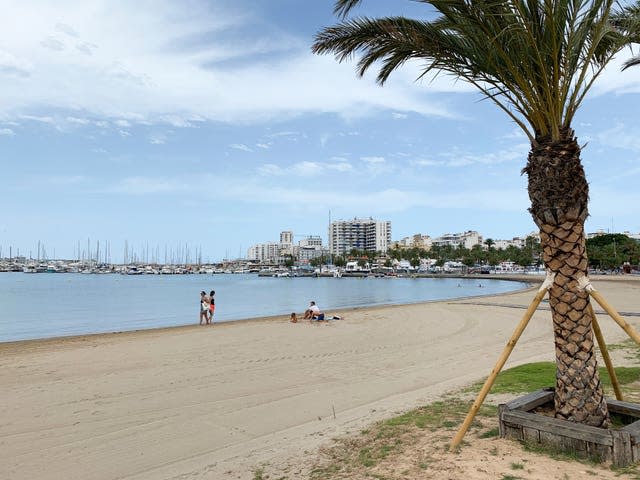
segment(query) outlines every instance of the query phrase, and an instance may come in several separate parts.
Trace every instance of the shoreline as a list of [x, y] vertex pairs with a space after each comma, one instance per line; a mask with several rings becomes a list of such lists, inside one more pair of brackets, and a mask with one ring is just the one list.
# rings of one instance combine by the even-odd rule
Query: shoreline
[[[448, 275], [444, 277], [433, 276], [419, 278], [446, 278], [499, 280], [525, 283], [529, 286], [500, 294], [492, 294], [492, 293], [443, 299], [393, 304], [384, 304], [372, 306], [360, 306], [331, 309], [332, 314], [342, 315], [365, 309], [400, 307], [408, 305], [416, 305], [459, 300], [498, 295], [507, 295], [527, 290], [543, 281], [544, 277], [528, 275], [494, 275], [490, 277], [486, 275]], [[66, 341], [83, 341], [85, 337], [90, 338], [115, 335], [120, 336], [144, 334], [150, 332], [178, 331], [186, 329], [205, 327], [194, 322], [194, 324], [179, 325], [138, 329], [65, 335], [17, 340], [0, 341], [0, 354], [4, 346], [9, 347], [13, 345], [19, 346], [28, 343], [46, 343]], [[253, 317], [225, 321], [214, 323], [215, 327], [227, 327], [234, 324], [245, 324], [253, 322], [271, 322], [281, 320], [288, 316], [287, 312], [283, 314]], [[301, 319], [303, 312], [296, 312]]]
[[[533, 299], [535, 286], [517, 292], [488, 296], [416, 304], [350, 309], [343, 321], [292, 324], [283, 316], [206, 327], [192, 326], [0, 344], [0, 379], [5, 400], [0, 406], [0, 477], [16, 480], [74, 478], [80, 475], [94, 479], [150, 480], [183, 478], [204, 479], [230, 478], [252, 480], [254, 469], [265, 463], [287, 467], [291, 477], [305, 479], [304, 460], [333, 437], [359, 431], [374, 422], [433, 401], [488, 374], [523, 314], [511, 306], [526, 307]], [[554, 359], [553, 332], [549, 311], [538, 310], [521, 338], [505, 367]], [[640, 278], [610, 281], [594, 279], [594, 285], [618, 311], [640, 312]], [[624, 341], [628, 336], [609, 318], [599, 314], [601, 328], [608, 344]], [[640, 317], [627, 317], [627, 321], [638, 331]]]

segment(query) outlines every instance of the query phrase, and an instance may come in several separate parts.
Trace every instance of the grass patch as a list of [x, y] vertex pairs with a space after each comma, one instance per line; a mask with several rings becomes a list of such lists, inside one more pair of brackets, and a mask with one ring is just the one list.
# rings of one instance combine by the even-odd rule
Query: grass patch
[[479, 437], [480, 438], [484, 439], [489, 438], [494, 438], [498, 436], [499, 434], [499, 430], [496, 426], [496, 428], [491, 429], [480, 434]]
[[[627, 385], [637, 381], [640, 379], [640, 367], [615, 367], [614, 370], [615, 370], [618, 381], [621, 385]], [[599, 370], [602, 383], [605, 388], [610, 388], [612, 387], [610, 378], [607, 369], [604, 367], [600, 367]]]
[[264, 468], [260, 467], [253, 470], [253, 480], [264, 480], [266, 479], [265, 475]]
[[[519, 366], [502, 371], [498, 376], [491, 390], [492, 393], [517, 393], [528, 392], [555, 385], [555, 363], [551, 362], [537, 362]], [[473, 385], [470, 390], [478, 391], [483, 387], [484, 380]]]
[[[554, 362], [536, 362], [515, 367], [501, 372], [498, 376], [491, 390], [492, 393], [516, 393], [530, 392], [555, 385], [556, 366]], [[615, 369], [618, 380], [621, 385], [627, 385], [640, 380], [640, 367], [616, 367]], [[602, 383], [605, 389], [612, 390], [611, 381], [606, 367], [600, 367], [599, 371]], [[472, 391], [478, 391], [482, 388], [484, 381], [475, 384], [469, 389]]]

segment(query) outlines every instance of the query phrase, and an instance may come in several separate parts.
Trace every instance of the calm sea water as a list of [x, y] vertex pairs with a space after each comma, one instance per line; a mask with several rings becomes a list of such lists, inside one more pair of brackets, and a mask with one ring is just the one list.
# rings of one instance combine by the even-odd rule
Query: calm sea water
[[199, 322], [199, 291], [216, 290], [216, 322], [220, 322], [274, 315], [287, 315], [292, 311], [303, 312], [310, 300], [315, 300], [324, 312], [331, 314], [333, 309], [388, 304], [403, 304], [476, 295], [500, 293], [522, 288], [525, 284], [500, 280], [379, 278], [277, 278], [238, 274], [218, 275], [142, 275], [138, 276], [112, 275], [0, 273], [0, 341], [8, 341], [107, 332], [111, 332], [194, 324]]

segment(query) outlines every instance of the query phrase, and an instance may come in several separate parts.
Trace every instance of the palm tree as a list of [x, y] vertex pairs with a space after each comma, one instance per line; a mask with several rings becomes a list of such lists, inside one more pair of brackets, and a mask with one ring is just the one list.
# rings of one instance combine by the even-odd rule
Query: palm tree
[[[424, 67], [422, 75], [445, 73], [469, 82], [513, 120], [529, 137], [531, 148], [523, 173], [528, 175], [528, 191], [531, 202], [530, 212], [539, 229], [545, 266], [556, 275], [549, 294], [553, 320], [557, 369], [554, 402], [557, 417], [594, 426], [607, 426], [609, 419], [597, 367], [587, 293], [579, 288], [578, 279], [586, 275], [588, 265], [585, 245], [584, 222], [588, 214], [588, 186], [580, 158], [580, 148], [571, 125], [577, 111], [594, 81], [617, 52], [634, 41], [632, 22], [626, 20], [630, 10], [614, 9], [614, 0], [417, 0], [433, 8], [425, 11], [434, 19], [410, 19], [402, 17], [370, 18], [349, 18], [349, 14], [362, 0], [336, 0], [334, 12], [342, 18], [337, 25], [325, 28], [316, 35], [312, 50], [318, 54], [333, 53], [340, 63], [359, 53], [357, 71], [361, 77], [371, 67], [378, 67], [377, 81], [383, 85], [392, 72], [410, 60], [419, 60]], [[613, 14], [618, 21], [615, 28], [610, 20]]]

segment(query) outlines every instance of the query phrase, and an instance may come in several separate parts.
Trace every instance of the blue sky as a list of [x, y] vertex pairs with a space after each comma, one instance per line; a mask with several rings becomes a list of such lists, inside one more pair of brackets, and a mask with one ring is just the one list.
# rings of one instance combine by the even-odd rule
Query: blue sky
[[[528, 141], [511, 121], [469, 86], [446, 77], [416, 82], [420, 65], [407, 65], [383, 87], [376, 86], [373, 73], [357, 79], [353, 63], [338, 64], [331, 56], [314, 56], [309, 52], [314, 33], [335, 21], [330, 0], [57, 1], [4, 1], [0, 29], [0, 248], [36, 257], [38, 239], [49, 256], [72, 258], [78, 245], [109, 242], [113, 260], [121, 260], [125, 240], [133, 250], [174, 248], [178, 244], [201, 250], [204, 261], [244, 255], [251, 244], [278, 240], [281, 230], [326, 237], [329, 220], [370, 217], [391, 221], [394, 240], [420, 232], [433, 236], [473, 229], [495, 239], [524, 235], [536, 229], [527, 211], [526, 178], [520, 175], [528, 150]], [[624, 51], [599, 80], [574, 122], [591, 191], [589, 230], [640, 231], [640, 123], [640, 68], [621, 73], [619, 66], [628, 55]], [[428, 15], [426, 7], [407, 1], [365, 0], [358, 14]]]

